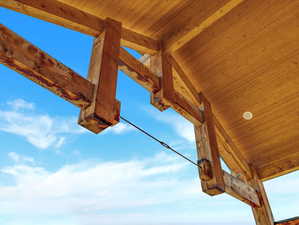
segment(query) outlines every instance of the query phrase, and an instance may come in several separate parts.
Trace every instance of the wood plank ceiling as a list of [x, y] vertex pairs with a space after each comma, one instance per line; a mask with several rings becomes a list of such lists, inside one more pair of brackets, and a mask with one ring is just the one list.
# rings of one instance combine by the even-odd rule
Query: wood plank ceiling
[[[269, 0], [265, 1], [255, 0], [245, 0], [232, 10], [179, 49], [174, 55], [196, 87], [198, 91], [202, 91], [212, 104], [216, 114], [248, 163], [256, 168], [260, 177], [265, 180], [287, 173], [299, 168], [299, 0]], [[60, 0], [64, 2], [101, 18], [109, 17], [122, 22], [125, 27], [156, 39], [170, 41], [186, 33], [199, 24], [226, 4], [230, 0], [203, 0], [197, 1], [189, 0]], [[248, 121], [243, 119], [242, 114], [246, 111], [253, 112], [253, 119]]]

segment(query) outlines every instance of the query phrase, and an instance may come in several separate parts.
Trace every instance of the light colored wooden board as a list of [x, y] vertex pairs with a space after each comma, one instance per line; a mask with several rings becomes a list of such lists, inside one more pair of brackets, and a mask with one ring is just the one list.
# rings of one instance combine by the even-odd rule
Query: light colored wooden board
[[[299, 2], [294, 0], [279, 1], [275, 0], [262, 1], [256, 0], [246, 0], [241, 3], [216, 20], [206, 28], [190, 39], [174, 56], [193, 84], [198, 92], [202, 90], [213, 106], [215, 114], [232, 140], [242, 157], [255, 168], [262, 179], [269, 179], [297, 169], [299, 164], [295, 159], [299, 157], [299, 133], [298, 129], [299, 117], [299, 78], [298, 73], [299, 49], [298, 44], [299, 28]], [[61, 0], [61, 2], [68, 4], [102, 19], [109, 17], [121, 21], [126, 28], [134, 32], [124, 38], [136, 41], [135, 31], [150, 38], [168, 40], [174, 40], [182, 34], [187, 34], [220, 9], [227, 4], [230, 0], [203, 0], [199, 1], [185, 0], [162, 1], [158, 0], [121, 0], [116, 2], [108, 0]], [[243, 111], [251, 111], [255, 115], [251, 121], [245, 121], [242, 117]], [[183, 88], [177, 88], [176, 76], [174, 72], [175, 90], [181, 89], [187, 93]], [[78, 23], [70, 28], [81, 30], [82, 26], [76, 27]], [[1, 4], [15, 1], [0, 0]], [[279, 167], [288, 163], [292, 161], [291, 166]]]
[[172, 36], [179, 32], [193, 28], [228, 2], [230, 0], [202, 0], [198, 1], [190, 0], [173, 0], [169, 1], [153, 0], [120, 0], [116, 1], [108, 0], [62, 0], [60, 1], [81, 9], [92, 14], [100, 17], [103, 19], [109, 17], [122, 22], [123, 26], [154, 38], [160, 39]]
[[[0, 6], [8, 8], [24, 14], [39, 18], [56, 24], [68, 28], [90, 35], [97, 37], [105, 28], [105, 24], [104, 20], [110, 16], [107, 16], [101, 19], [99, 16], [95, 16], [87, 12], [82, 11], [80, 7], [74, 7], [56, 0], [45, 0], [41, 1], [37, 0], [0, 0]], [[153, 53], [159, 50], [159, 42], [151, 38], [135, 32], [124, 27], [122, 29], [122, 45], [141, 51], [149, 52]]]
[[[284, 165], [291, 160], [299, 157], [299, 131], [298, 127], [299, 121], [299, 29], [299, 2], [290, 0], [284, 1], [277, 1], [273, 0], [263, 1], [254, 0], [244, 2], [203, 32], [177, 52], [175, 56], [190, 76], [191, 81], [196, 83], [197, 91], [203, 91], [215, 109], [215, 113], [244, 158], [255, 168], [264, 170], [266, 166], [275, 170], [264, 173], [258, 172], [262, 179], [272, 178], [298, 168], [298, 161], [293, 160], [293, 169], [289, 168], [278, 170], [277, 160], [282, 159], [279, 164]], [[242, 119], [242, 113], [250, 110], [254, 116], [252, 120], [248, 121]]]
[[233, 176], [227, 172], [223, 171], [223, 175], [225, 184], [225, 192], [232, 196], [249, 205], [255, 207], [260, 207], [260, 201], [256, 189], [251, 186], [238, 178]]

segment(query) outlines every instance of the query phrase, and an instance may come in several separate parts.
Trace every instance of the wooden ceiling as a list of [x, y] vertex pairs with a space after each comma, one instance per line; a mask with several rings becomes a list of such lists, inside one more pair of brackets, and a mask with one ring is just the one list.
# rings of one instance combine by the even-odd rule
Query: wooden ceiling
[[[216, 116], [232, 139], [240, 154], [244, 157], [248, 164], [254, 167], [261, 179], [266, 180], [299, 169], [299, 0], [212, 0], [75, 0], [59, 0], [64, 3], [80, 9], [103, 19], [109, 17], [122, 22], [124, 27], [157, 40], [162, 40], [165, 46], [179, 63], [197, 90], [203, 92], [212, 105]], [[253, 120], [244, 120], [241, 115], [247, 111], [253, 112]]]
[[[265, 1], [255, 0], [246, 1], [213, 0], [202, 0], [198, 1], [190, 0], [100, 0], [61, 0], [65, 3], [102, 18], [109, 17], [121, 21], [125, 27], [158, 40], [163, 40], [168, 47], [187, 34], [195, 28], [199, 29], [202, 24], [205, 29], [197, 32], [192, 39], [181, 45], [179, 49], [173, 52], [174, 56], [184, 69], [198, 91], [202, 91], [211, 103], [217, 116], [241, 153], [248, 163], [257, 169], [259, 176], [264, 180], [284, 174], [297, 169], [299, 165], [299, 1], [293, 0], [269, 0]], [[222, 17], [205, 27], [203, 23], [209, 23], [210, 18], [220, 13], [230, 4], [231, 8]], [[253, 119], [248, 121], [242, 118], [242, 114], [247, 111], [253, 112]]]

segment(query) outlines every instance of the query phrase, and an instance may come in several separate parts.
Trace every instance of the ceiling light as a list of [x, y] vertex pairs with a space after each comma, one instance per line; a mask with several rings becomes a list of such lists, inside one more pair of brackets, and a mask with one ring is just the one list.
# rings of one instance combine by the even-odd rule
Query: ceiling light
[[243, 118], [246, 120], [251, 120], [253, 118], [253, 114], [250, 112], [244, 112], [243, 114]]

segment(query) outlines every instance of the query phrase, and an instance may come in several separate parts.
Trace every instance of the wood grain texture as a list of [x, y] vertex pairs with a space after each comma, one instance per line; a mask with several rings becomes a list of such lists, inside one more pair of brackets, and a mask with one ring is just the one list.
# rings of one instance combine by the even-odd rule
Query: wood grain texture
[[[24, 14], [39, 18], [65, 27], [71, 29], [90, 35], [97, 37], [104, 30], [105, 26], [104, 20], [106, 17], [102, 19], [87, 12], [82, 11], [81, 8], [76, 8], [66, 4], [60, 1], [52, 0], [45, 0], [41, 1], [37, 0], [0, 0], [0, 6], [8, 8]], [[159, 42], [158, 42], [151, 38], [133, 31], [126, 28], [122, 28], [122, 45], [141, 51], [153, 53], [159, 50]]]
[[[245, 1], [211, 26], [176, 52], [175, 57], [180, 63], [197, 89], [205, 94], [213, 106], [215, 114], [240, 153], [245, 160], [255, 168], [261, 179], [269, 179], [298, 169], [299, 148], [299, 75], [299, 47], [298, 43], [299, 31], [299, 2], [290, 0], [284, 1], [277, 1], [273, 0], [265, 1], [251, 0], [253, 1]], [[249, 121], [243, 120], [242, 115], [246, 111], [253, 112], [253, 119]]]
[[252, 207], [252, 209], [254, 216], [256, 224], [257, 225], [272, 225], [274, 224], [274, 220], [271, 208], [268, 200], [267, 195], [262, 182], [258, 177], [258, 176], [255, 170], [253, 168], [253, 180], [252, 178], [249, 182], [249, 184], [253, 186], [257, 191], [258, 197], [259, 195], [260, 206], [256, 207]]
[[116, 100], [116, 91], [118, 68], [118, 62], [120, 47], [121, 27], [121, 23], [118, 22], [111, 19], [106, 19], [105, 24], [105, 32], [95, 39], [90, 64], [88, 78], [95, 86], [93, 94], [93, 99], [91, 105], [81, 110], [79, 118], [79, 124], [93, 132], [98, 133], [106, 128], [119, 122], [118, 111], [119, 113], [119, 104]]
[[171, 107], [176, 111], [183, 116], [192, 123], [198, 125], [202, 124], [203, 118], [198, 107], [194, 105], [187, 99], [182, 95], [174, 89], [174, 82], [173, 71], [174, 71], [172, 63], [171, 56], [166, 52], [162, 50], [162, 51], [152, 56], [151, 57], [150, 67], [151, 71], [155, 71], [160, 80], [160, 90], [152, 93], [151, 100], [152, 105], [153, 105], [161, 111], [163, 111], [168, 108]]
[[197, 150], [197, 154], [199, 159], [208, 160], [210, 161], [212, 169], [213, 178], [207, 181], [201, 181], [202, 189], [204, 192], [210, 195], [215, 195], [223, 193], [225, 190], [225, 185], [223, 175], [223, 171], [221, 167], [220, 158], [217, 141], [216, 136], [215, 127], [212, 110], [210, 104], [206, 99], [202, 98], [204, 109], [203, 108], [204, 121], [202, 125], [198, 126], [194, 126]]
[[[133, 47], [147, 47], [139, 51], [155, 52], [161, 47], [158, 40], [162, 40], [165, 46], [171, 46], [183, 37], [183, 43], [173, 56], [198, 92], [202, 91], [207, 97], [213, 106], [215, 116], [222, 125], [231, 141], [222, 141], [228, 147], [230, 142], [235, 144], [231, 152], [238, 155], [256, 170], [261, 179], [266, 180], [298, 169], [299, 148], [299, 75], [299, 47], [298, 43], [299, 29], [299, 2], [295, 0], [286, 0], [282, 1], [274, 0], [263, 1], [257, 0], [244, 1], [232, 0], [203, 0], [199, 1], [189, 0], [175, 0], [171, 1], [149, 0], [138, 1], [132, 0], [121, 0], [116, 3], [110, 0], [61, 0], [58, 4], [63, 4], [62, 10], [53, 8], [54, 1], [20, 0], [0, 0], [0, 5], [91, 35], [98, 35], [103, 29], [102, 22], [106, 17], [110, 17], [123, 23], [125, 28], [122, 35], [123, 43], [127, 42]], [[185, 98], [184, 102], [194, 102], [190, 96], [190, 92], [186, 91], [186, 85], [179, 86], [181, 82], [176, 70], [173, 74], [175, 91]], [[255, 117], [248, 122], [241, 118], [244, 111], [251, 111]], [[70, 8], [78, 10], [71, 13], [62, 13]], [[47, 7], [43, 2], [50, 2]], [[27, 4], [37, 4], [33, 7]]]
[[[248, 164], [243, 156], [239, 152], [239, 151], [234, 143], [214, 114], [214, 120], [216, 127], [217, 140], [220, 154], [222, 158], [231, 170], [237, 174], [241, 177], [247, 179], [252, 178], [251, 170]], [[199, 107], [201, 106], [202, 102], [202, 93], [198, 94], [194, 85], [191, 81], [188, 76], [183, 69], [179, 64], [175, 58], [171, 56], [171, 61], [174, 68], [179, 81], [175, 82], [176, 91], [177, 90], [189, 99], [190, 99], [191, 103]], [[182, 87], [184, 87], [184, 91], [181, 91]]]
[[121, 47], [119, 57], [119, 69], [121, 70], [130, 77], [142, 86], [151, 92], [155, 92], [159, 90], [160, 90], [160, 78], [141, 62], [134, 57], [127, 51]]
[[[177, 50], [183, 46], [191, 40], [197, 36], [206, 29], [228, 13], [244, 1], [245, 0], [229, 0], [231, 1], [226, 1], [225, 5], [221, 6], [220, 8], [216, 8], [216, 11], [212, 13], [207, 17], [202, 20], [199, 20], [199, 24], [191, 28], [185, 27], [174, 34], [173, 34], [166, 40], [164, 40], [167, 44], [165, 48], [169, 52], [173, 52]], [[215, 5], [215, 1], [210, 3], [214, 3]]]
[[223, 172], [225, 187], [225, 192], [230, 195], [251, 206], [255, 207], [259, 207], [260, 205], [260, 201], [256, 189], [251, 186], [238, 178], [231, 175], [224, 171]]
[[94, 85], [69, 68], [64, 65], [35, 46], [30, 43], [7, 28], [0, 24], [0, 63], [1, 63], [18, 72], [38, 84], [51, 91], [55, 94], [61, 97], [79, 107], [87, 107], [92, 102], [92, 94], [94, 87]]
[[178, 88], [184, 85], [189, 93], [190, 94], [186, 94], [186, 96], [190, 96], [190, 97], [195, 105], [199, 107], [201, 104], [202, 103], [198, 93], [195, 87], [190, 80], [183, 69], [177, 61], [172, 55], [169, 55], [173, 68], [177, 74], [177, 75], [181, 81], [182, 81], [183, 85], [178, 84], [179, 86]]

